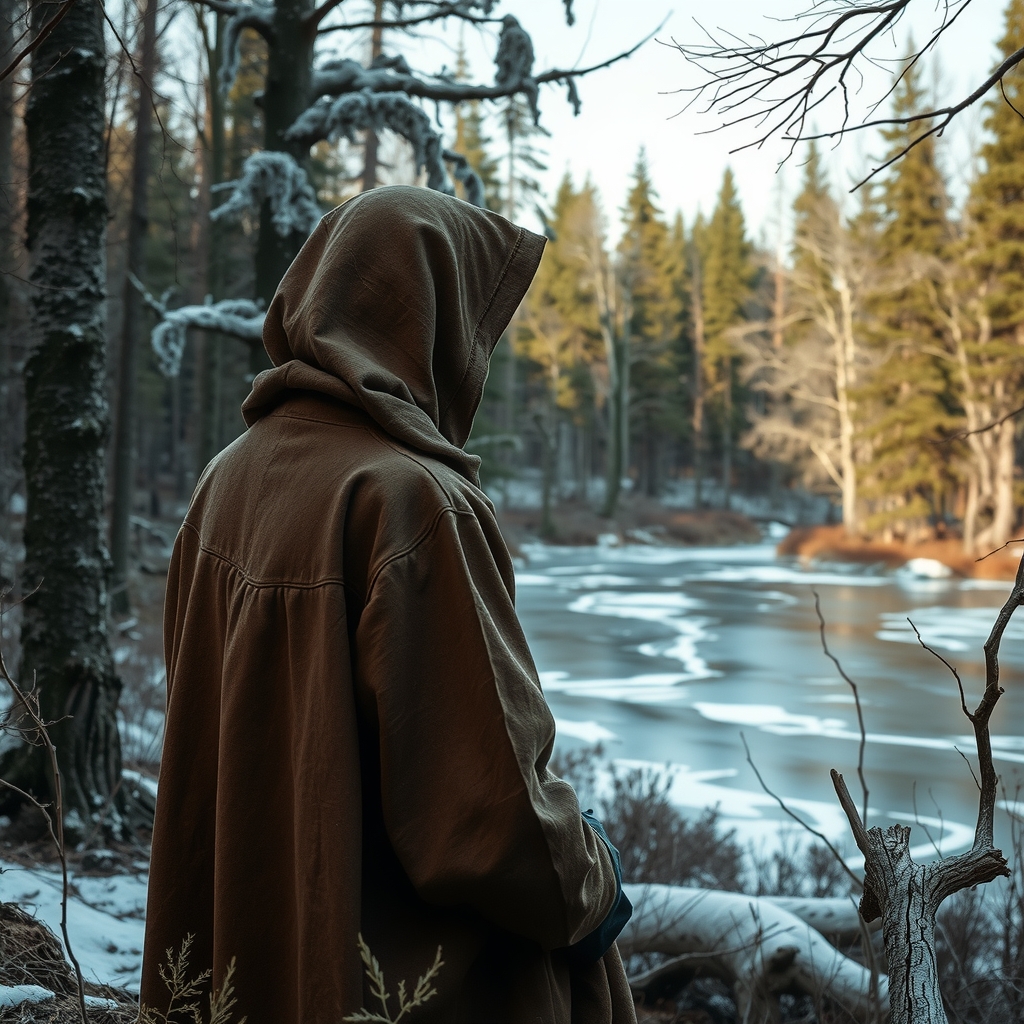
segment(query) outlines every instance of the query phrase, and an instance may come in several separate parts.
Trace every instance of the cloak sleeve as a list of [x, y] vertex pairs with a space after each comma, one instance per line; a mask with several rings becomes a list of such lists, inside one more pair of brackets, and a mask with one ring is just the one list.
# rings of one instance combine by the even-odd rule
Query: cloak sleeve
[[379, 742], [381, 801], [385, 828], [400, 863], [423, 900], [439, 905], [469, 906], [499, 927], [531, 939], [548, 950], [571, 945], [598, 929], [614, 909], [620, 892], [612, 859], [600, 836], [584, 821], [573, 789], [546, 769], [554, 739], [554, 724], [512, 602], [475, 514], [448, 508], [439, 514], [432, 529], [411, 549], [387, 561], [371, 579], [355, 642], [356, 679], [363, 699], [374, 711]]

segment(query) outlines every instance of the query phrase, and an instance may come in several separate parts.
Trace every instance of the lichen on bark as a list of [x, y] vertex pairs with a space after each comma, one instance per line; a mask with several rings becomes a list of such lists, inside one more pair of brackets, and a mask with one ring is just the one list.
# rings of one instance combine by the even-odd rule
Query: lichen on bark
[[[63, 781], [65, 815], [87, 827], [90, 820], [105, 812], [107, 828], [118, 828], [125, 802], [117, 797], [122, 765], [116, 715], [120, 683], [114, 668], [107, 631], [109, 561], [104, 526], [104, 450], [110, 427], [105, 375], [106, 221], [103, 12], [99, 0], [79, 0], [32, 55], [32, 81], [25, 119], [29, 156], [27, 242], [31, 258], [31, 320], [33, 347], [25, 368], [26, 430], [23, 458], [27, 496], [22, 589], [25, 593], [20, 676], [25, 685], [38, 687], [43, 718], [49, 719]], [[0, 764], [0, 773], [42, 797], [53, 786], [41, 747], [24, 746], [9, 753]], [[56, 3], [36, 0], [30, 9], [34, 32], [53, 15]]]

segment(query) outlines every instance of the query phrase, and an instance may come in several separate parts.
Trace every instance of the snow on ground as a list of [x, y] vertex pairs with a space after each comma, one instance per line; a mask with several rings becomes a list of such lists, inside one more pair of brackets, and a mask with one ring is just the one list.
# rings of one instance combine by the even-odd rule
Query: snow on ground
[[[77, 892], [68, 901], [68, 932], [73, 949], [86, 979], [138, 992], [140, 983], [146, 895], [148, 874], [140, 873], [105, 876], [71, 874], [70, 883]], [[57, 937], [61, 939], [61, 875], [59, 870], [0, 862], [0, 901], [16, 903], [45, 923]]]

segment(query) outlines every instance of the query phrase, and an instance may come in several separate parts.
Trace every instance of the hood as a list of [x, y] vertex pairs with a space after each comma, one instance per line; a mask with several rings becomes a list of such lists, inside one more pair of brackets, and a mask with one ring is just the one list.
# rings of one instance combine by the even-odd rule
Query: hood
[[536, 273], [545, 240], [493, 213], [432, 190], [411, 186], [387, 186], [365, 192], [325, 216], [298, 254], [280, 284], [266, 316], [262, 340], [275, 368], [258, 375], [241, 411], [249, 426], [295, 390], [319, 392], [362, 409], [382, 430], [405, 445], [442, 459], [475, 482], [480, 459], [463, 451], [483, 392], [489, 357]]

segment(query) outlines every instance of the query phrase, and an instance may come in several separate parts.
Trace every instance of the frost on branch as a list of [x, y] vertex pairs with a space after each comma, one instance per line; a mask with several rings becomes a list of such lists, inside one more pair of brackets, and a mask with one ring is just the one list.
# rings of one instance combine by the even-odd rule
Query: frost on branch
[[485, 198], [483, 181], [470, 164], [466, 157], [456, 151], [446, 149], [443, 153], [444, 160], [452, 165], [454, 177], [464, 185], [466, 201], [477, 207], [485, 207]]
[[301, 115], [284, 135], [288, 140], [300, 140], [309, 145], [325, 139], [333, 141], [340, 137], [356, 142], [356, 133], [363, 130], [380, 131], [386, 127], [407, 139], [413, 147], [417, 171], [426, 168], [428, 187], [452, 195], [454, 190], [445, 167], [441, 138], [433, 128], [429, 116], [406, 96], [399, 93], [379, 93], [363, 90], [355, 93], [347, 93], [335, 98], [323, 97]]
[[224, 28], [224, 58], [219, 73], [219, 86], [222, 92], [226, 93], [231, 89], [239, 68], [241, 57], [241, 33], [246, 28], [252, 28], [268, 39], [272, 33], [273, 27], [274, 4], [258, 2], [250, 4], [236, 4]]
[[167, 377], [175, 377], [179, 373], [188, 328], [199, 328], [214, 331], [254, 343], [261, 340], [265, 314], [260, 305], [249, 299], [234, 299], [200, 305], [190, 305], [171, 310], [162, 309], [161, 320], [152, 331], [151, 341], [161, 372]]
[[313, 189], [304, 170], [289, 153], [262, 151], [250, 155], [243, 164], [241, 178], [214, 186], [214, 190], [230, 190], [229, 199], [211, 212], [211, 219], [236, 218], [246, 212], [258, 213], [264, 200], [269, 200], [273, 225], [278, 235], [286, 237], [294, 231], [300, 231], [308, 236], [322, 217]]
[[503, 19], [495, 61], [495, 85], [504, 88], [521, 90], [526, 96], [530, 105], [535, 121], [539, 121], [539, 88], [532, 76], [534, 53], [531, 37], [522, 27], [516, 18], [507, 14]]

